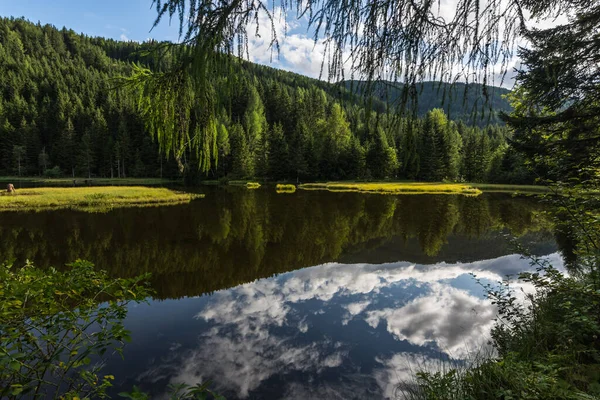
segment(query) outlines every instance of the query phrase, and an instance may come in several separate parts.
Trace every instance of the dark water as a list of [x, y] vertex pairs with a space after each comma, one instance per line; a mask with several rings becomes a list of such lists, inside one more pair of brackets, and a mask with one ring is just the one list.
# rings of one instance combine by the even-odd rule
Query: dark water
[[229, 398], [394, 398], [399, 384], [418, 366], [427, 367], [442, 359], [460, 360], [487, 341], [495, 310], [469, 273], [474, 272], [484, 282], [493, 282], [529, 268], [505, 237], [509, 233], [535, 253], [552, 259], [558, 267], [562, 263], [553, 237], [535, 199], [495, 195], [468, 197], [443, 195], [393, 196], [299, 191], [294, 194], [275, 194], [274, 189], [206, 188], [206, 198], [181, 206], [116, 210], [102, 215], [68, 211], [0, 214], [0, 253], [3, 259], [32, 260], [40, 266], [59, 266], [77, 258], [87, 259], [116, 276], [131, 276], [150, 271], [157, 298], [148, 305], [132, 306], [126, 323], [134, 340], [125, 350], [125, 360], [111, 358], [105, 370], [117, 377], [115, 392], [136, 385], [160, 398], [169, 383], [212, 381], [212, 388]]

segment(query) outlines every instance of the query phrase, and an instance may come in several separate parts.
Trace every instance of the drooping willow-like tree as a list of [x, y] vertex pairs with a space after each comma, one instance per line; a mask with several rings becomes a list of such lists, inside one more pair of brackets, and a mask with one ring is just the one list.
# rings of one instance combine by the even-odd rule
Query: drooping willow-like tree
[[[359, 79], [367, 82], [364, 91], [369, 92], [375, 82], [402, 82], [401, 108], [416, 98], [418, 83], [427, 80], [451, 82], [483, 83], [484, 95], [489, 84], [502, 84], [520, 38], [532, 35], [526, 24], [529, 19], [557, 17], [561, 15], [576, 16], [598, 6], [597, 0], [281, 0], [277, 3], [266, 0], [152, 0], [157, 12], [156, 26], [165, 18], [178, 20], [180, 32], [178, 59], [173, 68], [158, 75], [144, 71], [133, 78], [144, 89], [143, 94], [156, 106], [147, 108], [149, 120], [155, 122], [151, 127], [168, 152], [174, 146], [188, 143], [197, 146], [202, 160], [215, 159], [216, 154], [205, 153], [207, 138], [195, 138], [195, 132], [203, 133], [205, 128], [192, 130], [184, 123], [176, 124], [177, 114], [161, 101], [184, 101], [185, 96], [176, 95], [172, 98], [162, 94], [181, 90], [185, 85], [172, 85], [173, 81], [190, 81], [194, 95], [204, 109], [205, 119], [200, 118], [199, 123], [210, 124], [213, 113], [210, 91], [212, 77], [237, 58], [249, 58], [248, 45], [250, 39], [266, 16], [270, 24], [270, 43], [274, 52], [278, 51], [281, 38], [277, 34], [277, 18], [306, 17], [309, 31], [324, 50], [321, 72], [329, 81]], [[210, 165], [203, 161], [202, 169]]]

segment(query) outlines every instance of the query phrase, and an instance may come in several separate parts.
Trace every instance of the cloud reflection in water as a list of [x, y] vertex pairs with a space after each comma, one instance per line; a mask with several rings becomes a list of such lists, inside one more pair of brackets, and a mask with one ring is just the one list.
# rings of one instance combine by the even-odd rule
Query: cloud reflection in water
[[[174, 348], [167, 359], [138, 377], [142, 381], [157, 381], [166, 377], [172, 383], [184, 382], [194, 384], [208, 380], [213, 382], [214, 389], [227, 397], [318, 398], [394, 397], [396, 385], [411, 375], [411, 365], [425, 367], [437, 365], [435, 360], [445, 355], [457, 360], [466, 357], [469, 351], [480, 347], [487, 340], [495, 313], [494, 306], [485, 298], [481, 289], [468, 274], [473, 271], [483, 281], [499, 281], [508, 274], [515, 274], [526, 268], [527, 263], [516, 254], [495, 259], [463, 264], [416, 265], [404, 262], [377, 265], [369, 264], [348, 265], [331, 263], [287, 273], [273, 278], [260, 280], [212, 294], [193, 318], [207, 325], [194, 345]], [[562, 264], [558, 253], [548, 256], [556, 267]]]

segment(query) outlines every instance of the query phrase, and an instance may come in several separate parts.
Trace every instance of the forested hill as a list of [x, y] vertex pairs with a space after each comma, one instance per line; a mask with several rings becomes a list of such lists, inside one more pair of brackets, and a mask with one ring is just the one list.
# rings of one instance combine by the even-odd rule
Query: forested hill
[[[472, 84], [456, 83], [452, 85], [447, 83], [433, 82], [424, 82], [416, 86], [415, 91], [417, 110], [417, 115], [423, 117], [427, 112], [437, 108], [443, 109], [451, 120], [462, 120], [470, 124], [483, 125], [498, 122], [497, 112], [510, 112], [512, 108], [505, 97], [510, 91], [504, 88], [491, 86], [485, 88], [480, 84]], [[369, 85], [365, 82], [357, 81], [347, 81], [342, 84], [350, 92], [358, 94], [369, 93], [378, 101], [376, 109], [381, 110], [386, 103], [393, 106], [402, 105], [404, 91], [404, 85], [400, 83], [386, 82], [376, 82]], [[405, 101], [409, 110], [413, 102], [412, 95], [407, 91]]]
[[[448, 121], [442, 111], [429, 112], [422, 120], [393, 121], [380, 103], [367, 112], [361, 99], [342, 87], [296, 74], [241, 61], [233, 77], [214, 77], [218, 117], [214, 132], [214, 143], [218, 150], [218, 161], [203, 178], [229, 178], [262, 177], [270, 179], [299, 179], [305, 181], [321, 179], [398, 178], [432, 180], [527, 181], [519, 162], [506, 144], [507, 131], [498, 125], [482, 129]], [[140, 62], [152, 69], [156, 67], [154, 59], [142, 58], [140, 51], [154, 45], [86, 37], [71, 30], [36, 24], [20, 19], [0, 17], [0, 175], [25, 175], [123, 177], [178, 176], [182, 164], [189, 175], [194, 170], [194, 153], [184, 153], [180, 164], [159, 156], [158, 146], [149, 135], [136, 105], [137, 94], [116, 88], [115, 78], [131, 75], [133, 62]]]

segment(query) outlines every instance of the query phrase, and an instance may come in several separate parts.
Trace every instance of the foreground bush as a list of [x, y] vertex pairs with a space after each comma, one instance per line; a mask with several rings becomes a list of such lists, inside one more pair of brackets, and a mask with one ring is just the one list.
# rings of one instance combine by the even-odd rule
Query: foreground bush
[[91, 263], [79, 260], [69, 266], [69, 270], [62, 272], [54, 269], [42, 270], [30, 264], [18, 268], [8, 264], [0, 265], [0, 398], [17, 398], [23, 396], [48, 399], [53, 398], [103, 398], [114, 377], [100, 374], [101, 360], [116, 351], [120, 353], [125, 342], [129, 341], [129, 334], [123, 326], [127, 303], [143, 301], [150, 293], [145, 283], [146, 276], [130, 279], [110, 279], [105, 272], [96, 271]]

